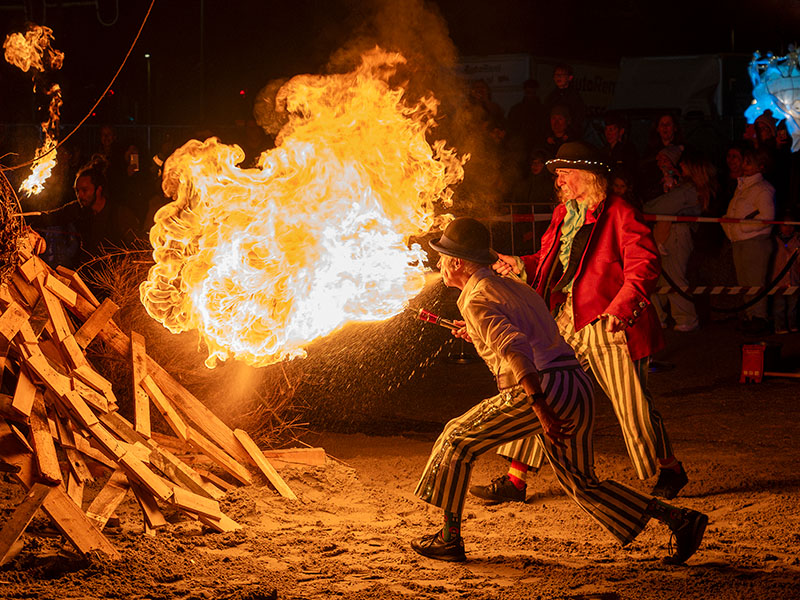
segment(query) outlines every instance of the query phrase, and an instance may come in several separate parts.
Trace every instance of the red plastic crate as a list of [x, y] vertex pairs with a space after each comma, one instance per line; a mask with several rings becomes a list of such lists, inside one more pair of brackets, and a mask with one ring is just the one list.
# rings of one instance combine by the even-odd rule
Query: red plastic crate
[[764, 356], [766, 348], [766, 344], [746, 344], [742, 346], [742, 366], [740, 378], [740, 383], [752, 382], [756, 383], [760, 383], [764, 374]]

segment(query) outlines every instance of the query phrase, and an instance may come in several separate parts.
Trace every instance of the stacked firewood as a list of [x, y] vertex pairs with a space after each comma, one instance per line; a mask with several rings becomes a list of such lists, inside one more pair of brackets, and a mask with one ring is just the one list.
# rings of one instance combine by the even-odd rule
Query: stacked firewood
[[[51, 269], [22, 243], [19, 265], [0, 287], [0, 375], [5, 393], [0, 393], [0, 471], [9, 472], [28, 493], [0, 531], [0, 565], [6, 559], [38, 509], [43, 509], [63, 535], [82, 553], [98, 551], [115, 558], [120, 555], [101, 531], [130, 490], [141, 508], [146, 533], [167, 525], [161, 507], [170, 505], [220, 533], [235, 530], [240, 526], [221, 511], [218, 500], [234, 485], [253, 485], [255, 477], [265, 476], [282, 496], [294, 499], [294, 494], [246, 431], [230, 429], [147, 354], [144, 337], [134, 332], [127, 336], [112, 320], [117, 308], [108, 298], [100, 303], [76, 273], [65, 268]], [[130, 362], [133, 376], [134, 415], [131, 422], [119, 413], [112, 385], [89, 362], [84, 349], [97, 338]], [[171, 430], [172, 436], [151, 431], [150, 408], [155, 407]], [[85, 501], [84, 489], [101, 472], [109, 476], [91, 502]], [[213, 466], [218, 474], [191, 465]], [[275, 458], [286, 459], [285, 452], [275, 451]], [[315, 448], [313, 460], [320, 460]]]

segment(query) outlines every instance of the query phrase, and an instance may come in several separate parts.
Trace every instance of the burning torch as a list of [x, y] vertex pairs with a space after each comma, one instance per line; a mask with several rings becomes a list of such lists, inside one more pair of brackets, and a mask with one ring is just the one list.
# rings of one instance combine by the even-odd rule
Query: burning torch
[[[457, 331], [460, 327], [451, 320], [445, 319], [425, 309], [419, 309], [417, 316], [422, 321], [435, 324], [453, 331]], [[449, 355], [449, 361], [462, 364], [472, 363], [477, 360], [477, 357], [466, 349], [465, 340], [462, 336], [458, 336], [458, 349]]]
[[445, 319], [425, 309], [420, 308], [418, 314], [418, 318], [425, 322], [432, 323], [451, 330], [457, 330], [459, 327], [451, 320]]

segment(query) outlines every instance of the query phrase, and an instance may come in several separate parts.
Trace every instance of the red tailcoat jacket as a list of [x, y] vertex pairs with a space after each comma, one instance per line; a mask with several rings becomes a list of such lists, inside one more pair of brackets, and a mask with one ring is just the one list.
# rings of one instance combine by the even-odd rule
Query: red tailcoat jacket
[[[606, 313], [617, 317], [628, 325], [625, 330], [631, 358], [635, 360], [651, 355], [662, 348], [664, 344], [660, 322], [650, 300], [661, 271], [659, 255], [650, 230], [637, 210], [620, 197], [610, 196], [586, 215], [585, 225], [593, 223], [593, 228], [575, 274], [572, 287], [574, 324], [576, 332]], [[548, 298], [551, 311], [566, 299], [562, 292], [551, 292], [557, 278], [549, 276], [558, 258], [562, 225], [567, 208], [562, 204], [555, 207], [550, 224], [541, 241], [541, 248], [537, 254], [522, 257], [528, 280], [542, 297]]]

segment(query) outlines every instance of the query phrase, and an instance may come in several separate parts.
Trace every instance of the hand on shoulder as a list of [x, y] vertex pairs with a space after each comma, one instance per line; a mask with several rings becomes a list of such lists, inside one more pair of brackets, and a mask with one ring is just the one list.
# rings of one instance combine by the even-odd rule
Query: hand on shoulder
[[513, 256], [505, 255], [498, 253], [498, 260], [491, 267], [500, 275], [504, 276], [512, 272], [518, 276], [521, 272], [517, 259]]

